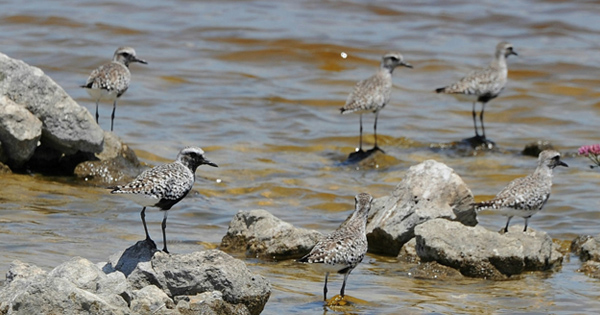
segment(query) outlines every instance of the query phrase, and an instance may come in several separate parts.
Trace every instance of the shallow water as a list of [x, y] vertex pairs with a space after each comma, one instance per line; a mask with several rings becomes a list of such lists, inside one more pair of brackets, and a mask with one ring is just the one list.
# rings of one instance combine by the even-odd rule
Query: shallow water
[[[330, 232], [352, 211], [354, 194], [365, 191], [377, 197], [390, 194], [410, 166], [431, 158], [446, 163], [462, 177], [479, 201], [492, 196], [509, 181], [532, 171], [536, 159], [518, 154], [526, 144], [539, 139], [548, 140], [564, 153], [574, 153], [580, 145], [598, 143], [599, 85], [600, 7], [597, 2], [513, 1], [510, 6], [497, 7], [493, 1], [470, 2], [266, 1], [146, 1], [142, 4], [117, 1], [73, 4], [62, 0], [41, 2], [4, 1], [0, 15], [0, 52], [41, 68], [81, 104], [94, 112], [94, 104], [80, 87], [92, 69], [109, 60], [117, 46], [132, 45], [148, 65], [132, 64], [133, 82], [118, 104], [114, 132], [131, 146], [145, 163], [156, 164], [170, 162], [184, 145], [200, 145], [220, 168], [200, 167], [194, 191], [170, 212], [167, 230], [171, 252], [182, 253], [217, 246], [236, 211], [262, 208], [295, 225]], [[76, 255], [98, 261], [144, 237], [139, 215], [140, 207], [101, 188], [89, 187], [75, 180], [34, 175], [2, 175], [0, 218], [0, 273], [4, 273], [15, 258], [49, 269]], [[583, 313], [600, 311], [600, 283], [576, 272], [580, 262], [573, 256], [557, 274], [528, 274], [520, 280], [496, 282], [475, 279], [445, 282], [413, 279], [405, 266], [392, 258], [369, 255], [349, 278], [347, 294], [368, 302], [328, 313], [369, 314], [478, 313]], [[499, 40], [511, 40], [519, 56], [509, 58], [509, 83], [501, 96], [488, 104], [485, 118], [487, 136], [495, 141], [501, 151], [465, 157], [452, 150], [433, 150], [430, 145], [455, 141], [472, 135], [471, 105], [432, 91], [489, 62]], [[530, 220], [531, 227], [549, 232], [555, 239], [570, 240], [580, 234], [598, 234], [600, 171], [589, 169], [587, 159], [566, 154], [565, 160], [571, 167], [556, 170], [552, 197], [543, 211]], [[358, 116], [338, 114], [355, 82], [372, 74], [386, 50], [400, 50], [415, 69], [396, 69], [391, 103], [379, 114], [379, 145], [387, 152], [360, 166], [338, 166], [358, 143]], [[271, 280], [274, 291], [263, 313], [323, 313], [321, 298], [323, 276], [290, 261], [268, 262], [246, 259], [251, 268]], [[506, 218], [487, 212], [478, 216], [482, 225], [498, 231]], [[159, 241], [162, 215], [157, 211], [147, 212], [150, 234]], [[107, 130], [110, 123], [111, 104], [100, 104], [100, 125]], [[373, 115], [364, 115], [365, 142], [371, 146]], [[330, 292], [338, 291], [342, 277], [331, 277]]]

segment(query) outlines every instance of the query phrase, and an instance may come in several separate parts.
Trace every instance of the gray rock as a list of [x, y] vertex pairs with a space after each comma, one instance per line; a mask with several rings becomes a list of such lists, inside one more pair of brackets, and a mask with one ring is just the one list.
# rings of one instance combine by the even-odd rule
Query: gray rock
[[423, 223], [415, 228], [417, 254], [423, 262], [433, 261], [457, 269], [465, 276], [495, 279], [504, 279], [528, 271], [536, 271], [549, 270], [560, 266], [563, 258], [552, 241], [548, 234], [530, 228], [526, 233], [522, 233], [523, 227], [518, 225], [509, 228], [509, 232], [503, 235], [486, 229], [480, 226], [469, 227], [457, 222], [441, 219], [436, 219]]
[[0, 312], [11, 314], [130, 314], [126, 302], [118, 295], [106, 292], [99, 294], [96, 283], [106, 277], [99, 269], [90, 262], [80, 258], [76, 258], [57, 267], [49, 273], [40, 272], [39, 268], [28, 266], [18, 262], [11, 265], [11, 281], [0, 290]]
[[15, 103], [25, 108], [39, 119], [42, 123], [42, 135], [41, 142], [46, 143], [51, 147], [67, 155], [75, 153], [79, 151], [95, 153], [101, 151], [104, 136], [103, 132], [87, 109], [80, 106], [59, 86], [40, 69], [28, 65], [22, 61], [14, 59], [0, 53], [0, 95], [6, 96]]
[[571, 251], [579, 256], [580, 260], [583, 262], [591, 261], [600, 262], [600, 235], [592, 236], [587, 235], [578, 237], [571, 243]]
[[9, 164], [14, 167], [20, 167], [32, 157], [37, 147], [42, 134], [42, 122], [26, 109], [18, 105], [7, 97], [0, 95], [0, 139]]
[[143, 269], [137, 268], [129, 275], [128, 280], [134, 288], [140, 289], [148, 285], [155, 285], [161, 289], [170, 297], [185, 295], [191, 296], [205, 292], [220, 291], [223, 295], [223, 300], [232, 304], [244, 304], [252, 314], [260, 314], [270, 295], [271, 289], [266, 279], [259, 275], [252, 274], [243, 262], [232, 257], [219, 250], [212, 250], [181, 255], [171, 255], [161, 252], [156, 252], [150, 261], [151, 269]]
[[133, 312], [140, 314], [165, 314], [168, 310], [172, 310], [175, 306], [173, 300], [160, 289], [153, 285], [149, 285], [141, 289], [133, 291], [132, 301], [130, 308]]
[[404, 244], [414, 237], [414, 228], [420, 224], [436, 218], [442, 218], [461, 222], [466, 225], [473, 226], [477, 224], [476, 215], [472, 208], [473, 198], [472, 193], [463, 181], [452, 169], [441, 163], [432, 160], [428, 160], [409, 169], [404, 180], [397, 186], [391, 196], [380, 198], [373, 204], [370, 214], [370, 218], [367, 228], [367, 236], [369, 244], [369, 252], [396, 256]]
[[287, 259], [300, 258], [311, 250], [322, 236], [318, 231], [299, 228], [295, 228], [291, 224], [281, 220], [265, 210], [252, 210], [250, 211], [239, 211], [230, 222], [227, 234], [223, 237], [220, 248], [226, 251], [244, 251], [248, 257], [259, 257], [265, 259]]
[[181, 301], [177, 304], [177, 310], [182, 314], [192, 314], [215, 315], [227, 314], [228, 315], [247, 315], [251, 314], [247, 307], [243, 304], [235, 304], [235, 305], [225, 302], [222, 297], [222, 293], [219, 291], [212, 291], [203, 293], [193, 296], [186, 297], [186, 299]]
[[141, 173], [143, 169], [135, 153], [112, 132], [105, 132], [103, 150], [99, 153], [95, 154], [96, 159], [82, 162], [75, 167], [74, 174], [79, 178], [84, 180], [89, 184], [99, 186], [105, 186], [128, 182], [132, 180]]

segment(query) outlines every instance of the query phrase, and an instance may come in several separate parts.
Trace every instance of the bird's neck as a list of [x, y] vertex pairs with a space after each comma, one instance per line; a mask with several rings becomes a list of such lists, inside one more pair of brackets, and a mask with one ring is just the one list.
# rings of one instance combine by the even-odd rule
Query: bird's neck
[[497, 68], [500, 69], [507, 69], [506, 58], [502, 52], [497, 52], [494, 59], [491, 63], [491, 67]]
[[553, 175], [552, 168], [549, 167], [545, 165], [541, 165], [537, 167], [534, 173], [534, 176], [538, 177], [547, 178], [552, 178]]

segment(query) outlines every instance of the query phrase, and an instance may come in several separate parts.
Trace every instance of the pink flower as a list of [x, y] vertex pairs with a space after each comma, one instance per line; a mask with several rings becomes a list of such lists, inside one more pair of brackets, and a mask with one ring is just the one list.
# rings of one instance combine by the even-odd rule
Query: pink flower
[[[588, 157], [596, 166], [600, 166], [600, 144], [595, 144], [593, 145], [585, 145], [580, 147], [578, 151], [579, 154]], [[592, 168], [594, 167], [593, 165]]]

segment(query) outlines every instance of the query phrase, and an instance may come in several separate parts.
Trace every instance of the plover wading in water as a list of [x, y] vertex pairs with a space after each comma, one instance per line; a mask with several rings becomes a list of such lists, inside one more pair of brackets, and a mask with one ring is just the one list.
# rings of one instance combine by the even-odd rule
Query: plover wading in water
[[113, 131], [114, 116], [115, 114], [117, 99], [127, 91], [131, 78], [131, 74], [128, 67], [130, 63], [135, 62], [146, 64], [148, 63], [144, 60], [137, 58], [134, 48], [124, 46], [117, 49], [114, 54], [112, 62], [103, 65], [93, 70], [87, 80], [86, 84], [80, 86], [87, 89], [88, 94], [96, 101], [96, 112], [95, 116], [97, 124], [99, 119], [98, 108], [98, 104], [101, 99], [107, 100], [113, 102], [113, 108], [111, 116], [111, 131]]
[[371, 112], [375, 113], [374, 130], [374, 139], [375, 141], [374, 148], [377, 149], [377, 123], [379, 111], [386, 106], [390, 99], [392, 88], [392, 73], [397, 66], [402, 66], [412, 68], [412, 65], [404, 61], [403, 56], [398, 52], [389, 52], [383, 55], [379, 70], [372, 76], [364, 80], [358, 82], [355, 86], [353, 90], [349, 95], [344, 106], [340, 110], [342, 114], [349, 113], [358, 113], [360, 117], [360, 134], [359, 151], [362, 151], [362, 114]]
[[142, 206], [141, 216], [147, 240], [151, 241], [145, 221], [145, 211], [146, 207], [157, 207], [164, 212], [164, 218], [162, 222], [162, 230], [164, 246], [163, 251], [168, 253], [165, 230], [168, 210], [184, 198], [192, 188], [195, 180], [195, 172], [198, 167], [205, 164], [218, 168], [217, 164], [211, 162], [204, 157], [204, 151], [198, 147], [186, 147], [179, 152], [175, 161], [171, 163], [160, 165], [145, 171], [141, 174], [133, 181], [123, 186], [117, 186], [111, 193], [124, 195]]
[[[506, 60], [509, 55], [518, 55], [513, 49], [513, 45], [504, 41], [497, 44], [494, 58], [488, 67], [471, 72], [458, 81], [445, 87], [434, 90], [438, 93], [450, 94], [456, 97], [460, 100], [473, 102], [472, 114], [475, 132], [477, 138], [481, 138], [485, 140], [485, 130], [483, 121], [485, 105], [491, 100], [495, 98], [499, 95], [506, 85], [508, 72]], [[479, 135], [476, 118], [476, 102], [482, 103], [482, 108], [479, 117], [482, 131]]]
[[310, 264], [320, 271], [325, 272], [324, 296], [324, 300], [327, 300], [327, 283], [329, 274], [332, 272], [343, 274], [344, 278], [340, 293], [344, 298], [346, 281], [350, 273], [363, 259], [367, 251], [368, 247], [366, 235], [366, 222], [373, 198], [368, 193], [362, 193], [355, 196], [355, 210], [347, 220], [343, 223], [332, 233], [326, 236], [318, 242], [308, 254], [297, 261]]

